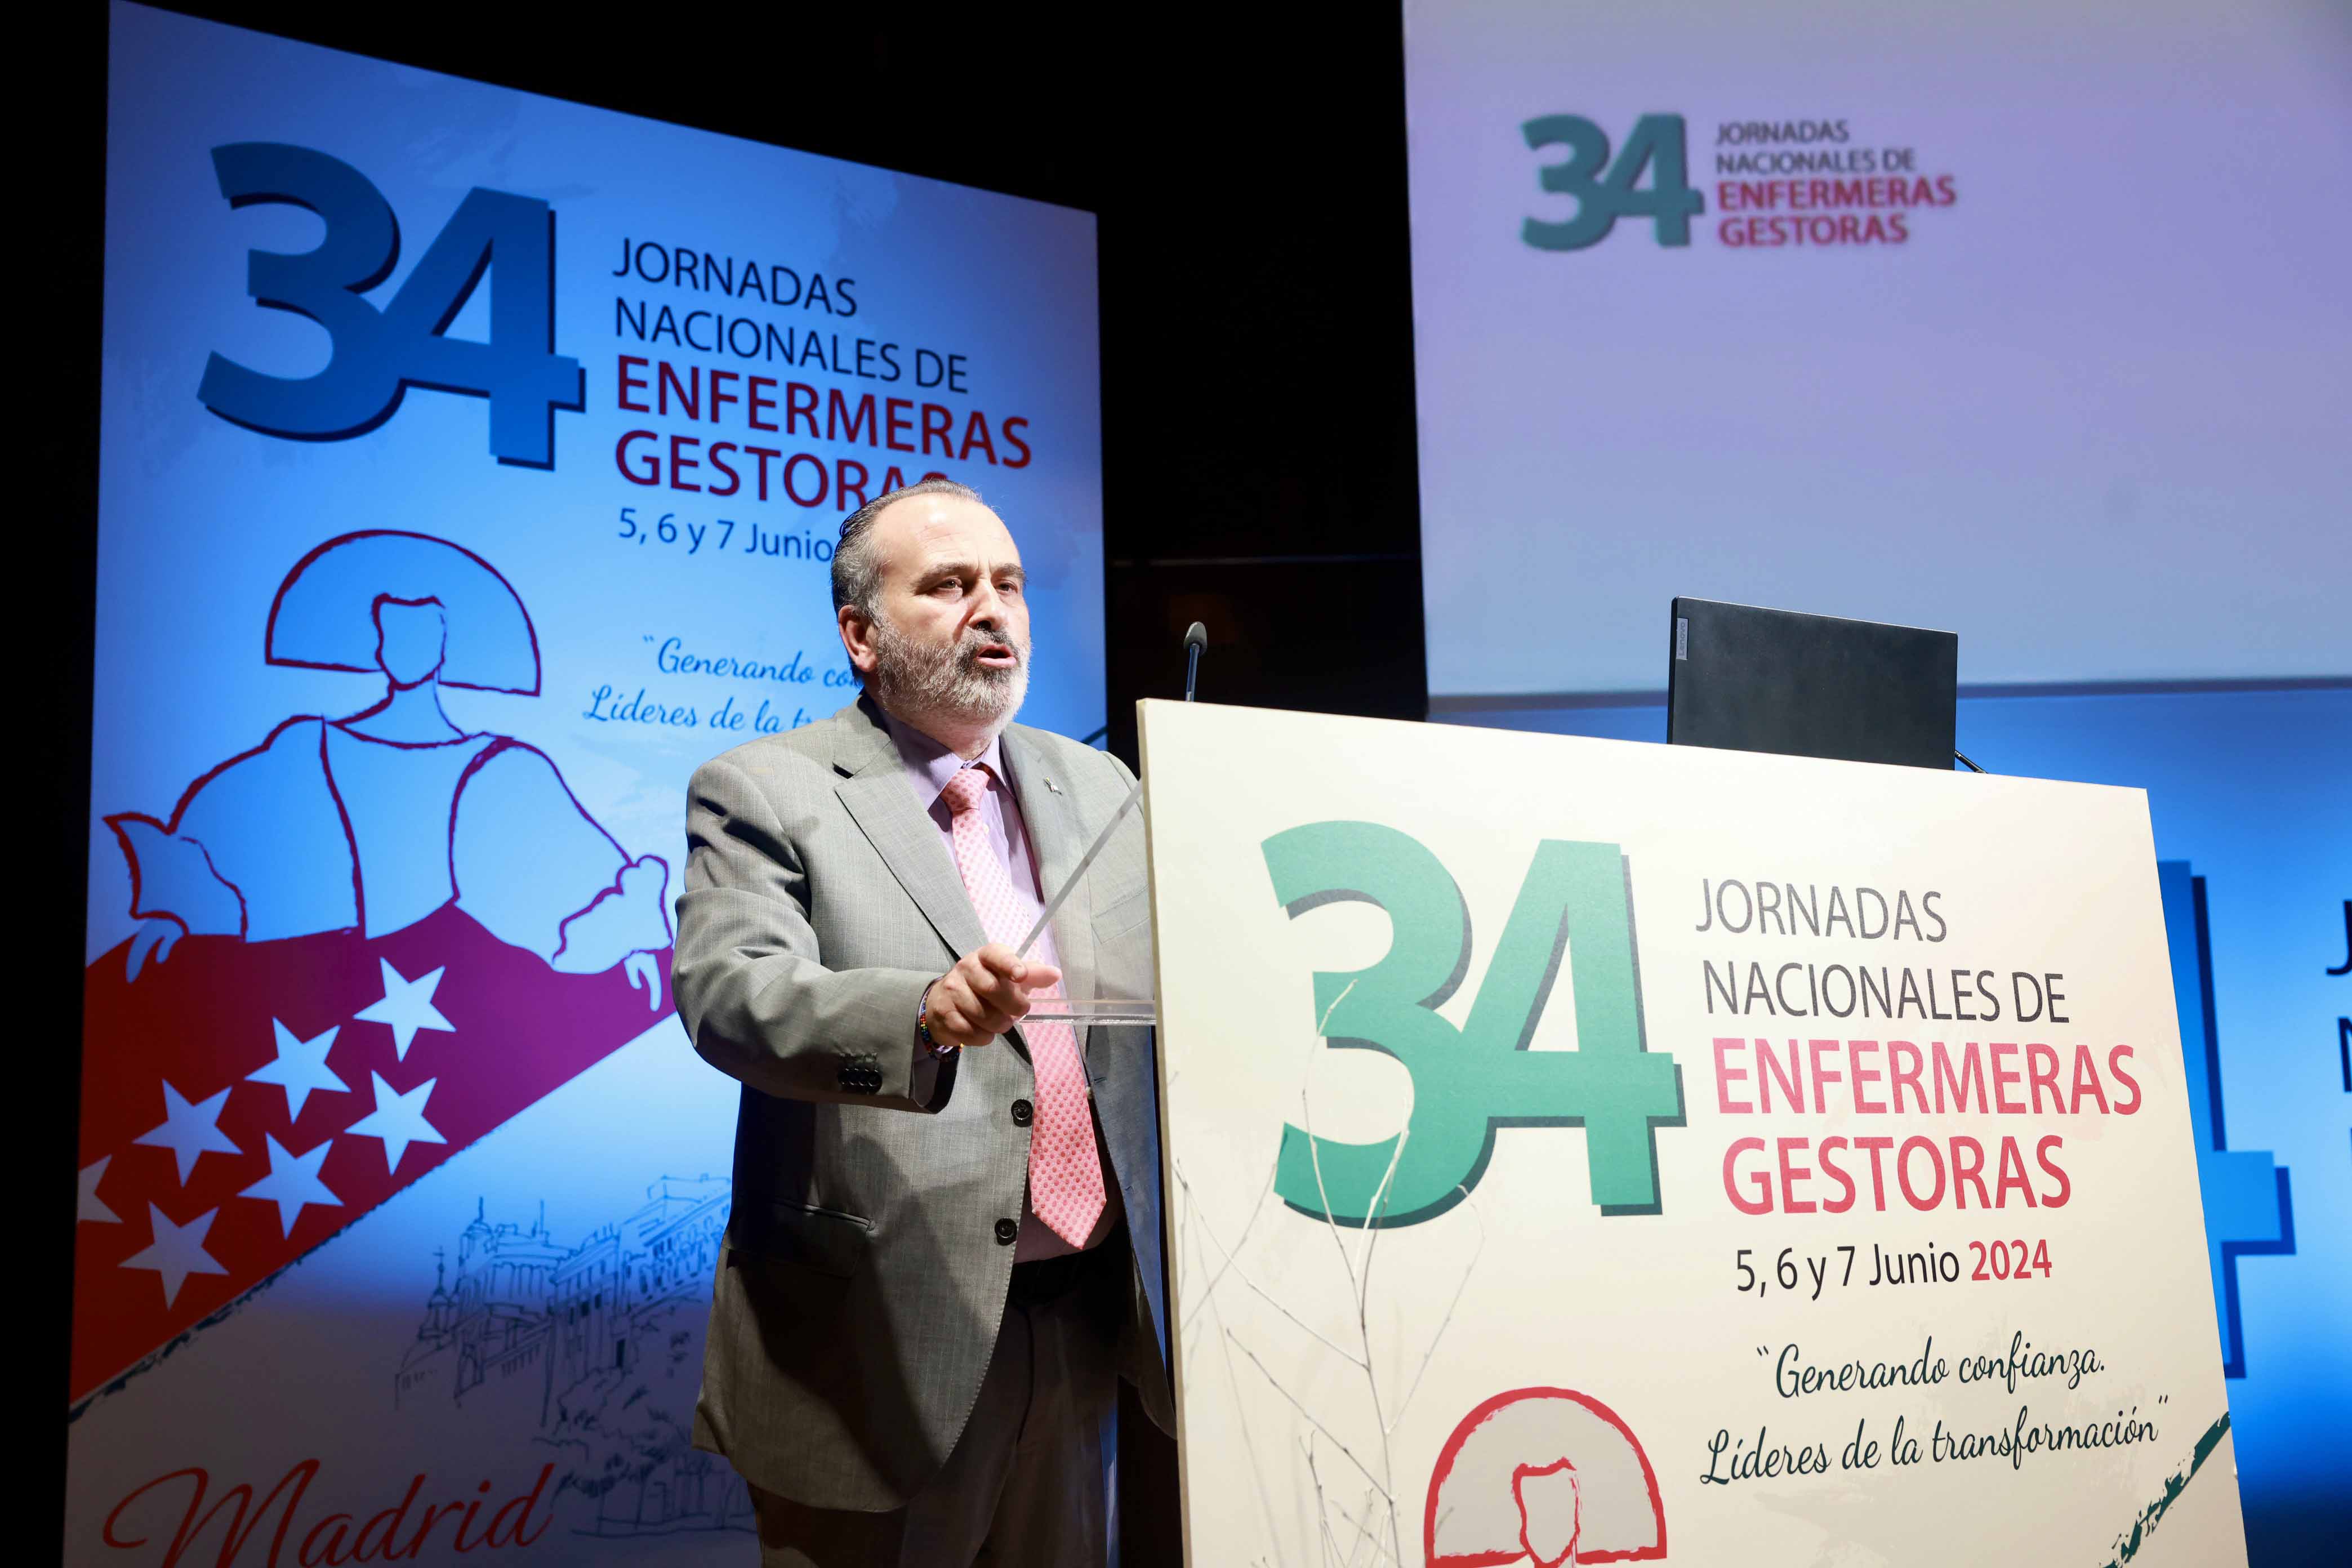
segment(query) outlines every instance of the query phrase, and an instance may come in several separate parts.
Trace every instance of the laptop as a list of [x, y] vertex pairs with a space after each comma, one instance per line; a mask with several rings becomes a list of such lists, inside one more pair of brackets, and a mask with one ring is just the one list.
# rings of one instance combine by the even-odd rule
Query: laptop
[[1677, 596], [1672, 601], [1667, 738], [1670, 743], [1950, 770], [1955, 759], [1958, 637], [1952, 633]]

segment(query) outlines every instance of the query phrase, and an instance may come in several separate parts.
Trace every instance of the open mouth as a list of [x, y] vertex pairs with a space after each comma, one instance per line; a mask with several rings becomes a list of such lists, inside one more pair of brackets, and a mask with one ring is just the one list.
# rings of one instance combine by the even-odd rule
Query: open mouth
[[1009, 670], [1019, 668], [1019, 656], [1010, 645], [999, 642], [987, 642], [978, 646], [970, 656], [971, 664], [981, 668]]

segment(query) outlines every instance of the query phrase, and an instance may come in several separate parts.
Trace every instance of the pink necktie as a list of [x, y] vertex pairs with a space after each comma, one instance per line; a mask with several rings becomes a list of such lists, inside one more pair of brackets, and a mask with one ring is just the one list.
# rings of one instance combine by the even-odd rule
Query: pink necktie
[[[1038, 1219], [1074, 1247], [1083, 1247], [1106, 1206], [1106, 1194], [1076, 1037], [1069, 1026], [1058, 1021], [1024, 1024], [1034, 1073], [1035, 1102], [1029, 1162], [1030, 1204]], [[986, 770], [976, 766], [959, 771], [941, 792], [952, 813], [951, 839], [958, 868], [988, 941], [1013, 948], [1026, 935], [1025, 921], [1003, 859], [996, 852], [980, 805], [991, 782]], [[1059, 985], [1030, 993], [1034, 998], [1061, 995]]]

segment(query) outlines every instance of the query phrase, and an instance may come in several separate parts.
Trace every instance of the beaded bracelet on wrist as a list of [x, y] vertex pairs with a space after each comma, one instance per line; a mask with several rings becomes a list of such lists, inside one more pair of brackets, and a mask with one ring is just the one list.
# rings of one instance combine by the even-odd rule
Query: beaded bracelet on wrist
[[932, 1055], [939, 1058], [944, 1058], [953, 1053], [956, 1048], [952, 1044], [941, 1044], [933, 1037], [928, 1025], [928, 1001], [935, 981], [926, 985], [919, 1000], [917, 1023], [919, 1039]]

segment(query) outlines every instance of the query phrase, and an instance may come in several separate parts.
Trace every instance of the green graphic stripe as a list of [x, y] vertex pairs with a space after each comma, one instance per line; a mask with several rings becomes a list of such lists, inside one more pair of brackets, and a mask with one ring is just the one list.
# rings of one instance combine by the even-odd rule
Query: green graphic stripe
[[2152, 1536], [2157, 1526], [2230, 1429], [2231, 1419], [2226, 1412], [2206, 1430], [2197, 1444], [2187, 1468], [2168, 1479], [2162, 1495], [2140, 1512], [2119, 1542], [2116, 1552], [2105, 1568], [2119, 1568], [2134, 1560]]

